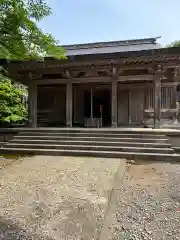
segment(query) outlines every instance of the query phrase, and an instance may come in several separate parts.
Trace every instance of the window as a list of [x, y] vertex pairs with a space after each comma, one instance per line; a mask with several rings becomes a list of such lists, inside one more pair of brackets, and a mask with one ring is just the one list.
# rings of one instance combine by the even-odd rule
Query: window
[[173, 90], [174, 86], [162, 86], [161, 89], [161, 108], [167, 109], [171, 109], [173, 105]]
[[[167, 109], [171, 109], [175, 105], [174, 90], [174, 86], [172, 85], [163, 85], [165, 86], [161, 86], [161, 108]], [[155, 87], [151, 86], [146, 90], [145, 95], [145, 108], [148, 109], [153, 109], [154, 107], [154, 88]], [[179, 87], [179, 102], [180, 100], [180, 85]]]
[[148, 88], [145, 93], [145, 108], [148, 109], [153, 109], [154, 107], [154, 89], [152, 86]]

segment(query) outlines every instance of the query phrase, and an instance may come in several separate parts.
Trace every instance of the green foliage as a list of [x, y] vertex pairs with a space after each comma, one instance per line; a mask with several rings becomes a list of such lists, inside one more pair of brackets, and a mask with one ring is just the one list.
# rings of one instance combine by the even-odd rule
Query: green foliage
[[180, 41], [179, 40], [175, 40], [177, 41], [174, 41], [171, 43], [166, 46], [168, 47], [180, 47]]
[[14, 122], [19, 122], [25, 120], [27, 117], [27, 110], [25, 106], [22, 102], [22, 97], [26, 95], [26, 90], [24, 89], [22, 89], [13, 84], [12, 83], [9, 79], [5, 79], [5, 78], [1, 76], [0, 83], [0, 123], [2, 124]]
[[[51, 14], [51, 10], [44, 0], [0, 0], [0, 59], [4, 59], [4, 58], [12, 60], [14, 59], [18, 60], [33, 59], [43, 59], [45, 55], [52, 56], [58, 58], [65, 58], [65, 52], [62, 48], [58, 47], [59, 42], [55, 40], [55, 39], [52, 35], [44, 33], [41, 29], [38, 28], [36, 23], [43, 18], [48, 16]], [[22, 98], [26, 92], [13, 83], [8, 79], [2, 76], [4, 69], [0, 65], [0, 124], [23, 121], [27, 118], [27, 110], [22, 102]]]
[[58, 46], [58, 41], [56, 41], [52, 35], [43, 33], [43, 31], [37, 27], [36, 22], [47, 16], [51, 15], [51, 10], [48, 6], [44, 0], [0, 0], [0, 58], [17, 59], [33, 59], [38, 57], [42, 58], [46, 55], [54, 56], [58, 58], [63, 58], [65, 53], [63, 49]]

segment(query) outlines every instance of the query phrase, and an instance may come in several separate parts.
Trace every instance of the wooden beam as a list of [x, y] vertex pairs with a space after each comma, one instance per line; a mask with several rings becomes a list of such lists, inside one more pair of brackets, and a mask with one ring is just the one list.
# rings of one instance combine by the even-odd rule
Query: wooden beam
[[[112, 70], [113, 73], [113, 67], [108, 65], [109, 64], [107, 64], [100, 66], [91, 64], [93, 65], [91, 66], [86, 66], [72, 67], [68, 68], [73, 72], [74, 70], [75, 72], [80, 71], [87, 72], [91, 70], [100, 71]], [[114, 67], [115, 69], [117, 68], [115, 67]]]
[[119, 82], [122, 81], [152, 81], [154, 76], [152, 75], [154, 74], [147, 74], [145, 75], [134, 75], [122, 76], [118, 76], [118, 80]]
[[135, 64], [122, 64], [121, 67], [121, 71], [129, 70], [133, 70], [136, 69], [137, 71], [137, 69], [141, 70], [142, 69], [146, 69], [153, 68], [153, 63], [141, 64], [143, 63], [139, 63]]
[[173, 68], [177, 68], [180, 64], [180, 59], [178, 60], [170, 61], [163, 63], [163, 65], [164, 69]]
[[[165, 109], [161, 108], [161, 113], [174, 113], [178, 110], [175, 108], [169, 109]], [[145, 109], [145, 111], [144, 109], [145, 113], [154, 113], [154, 110], [152, 109]]]
[[111, 77], [88, 77], [84, 78], [74, 78], [68, 79], [64, 78], [60, 79], [49, 79], [43, 80], [45, 79], [41, 80], [34, 80], [38, 85], [45, 84], [65, 84], [69, 81], [71, 81], [73, 83], [85, 83], [102, 82], [111, 82]]
[[121, 83], [119, 82], [118, 84], [121, 90], [133, 88], [143, 88], [148, 86], [152, 86], [152, 83], [144, 83], [146, 84], [142, 83], [132, 83], [134, 84]]

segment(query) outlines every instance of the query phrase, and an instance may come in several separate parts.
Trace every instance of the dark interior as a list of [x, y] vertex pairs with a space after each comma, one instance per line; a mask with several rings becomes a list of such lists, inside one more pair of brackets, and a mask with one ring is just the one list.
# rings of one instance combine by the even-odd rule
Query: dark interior
[[[96, 118], [101, 118], [102, 115], [102, 125], [105, 126], [110, 126], [111, 124], [111, 95], [109, 90], [99, 90], [93, 93], [93, 117]], [[86, 117], [90, 117], [91, 115], [91, 95], [90, 91], [85, 91], [84, 96], [84, 116]], [[101, 110], [102, 108], [102, 114], [101, 112], [100, 108]]]

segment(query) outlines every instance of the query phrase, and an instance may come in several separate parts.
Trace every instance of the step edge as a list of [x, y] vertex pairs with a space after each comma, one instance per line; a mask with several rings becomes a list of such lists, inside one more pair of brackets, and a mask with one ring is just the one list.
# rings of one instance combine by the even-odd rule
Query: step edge
[[[145, 145], [143, 144], [156, 145], [160, 145], [171, 146], [171, 144], [169, 143], [160, 143], [152, 142], [154, 143], [142, 142], [138, 143], [134, 142], [108, 142], [104, 141], [106, 142], [101, 141], [103, 142], [99, 141], [81, 141], [75, 140], [77, 141], [69, 140], [59, 140], [58, 142], [64, 142], [64, 141], [68, 143], [68, 142], [77, 143], [85, 143], [83, 142], [89, 143], [87, 142], [92, 143], [94, 143], [109, 144], [107, 143], [112, 144], [110, 143], [117, 144], [130, 144], [137, 145], [135, 144], [139, 145], [137, 144]], [[28, 142], [35, 141], [39, 142], [43, 141], [50, 142], [55, 142], [57, 141], [52, 140], [54, 141], [50, 140], [40, 140], [42, 139], [38, 140], [26, 139], [27, 140], [22, 139], [16, 140], [18, 139], [13, 139], [8, 142], [13, 142], [17, 141], [22, 142], [26, 141]]]
[[[30, 147], [34, 146], [41, 147], [43, 146], [44, 148], [49, 147], [77, 147], [81, 148], [85, 147], [100, 148], [113, 148], [117, 149], [122, 147], [116, 146], [107, 146], [91, 145], [69, 145], [65, 144], [61, 145], [60, 144], [56, 145], [50, 144], [51, 145], [43, 144], [35, 144], [31, 143], [33, 144], [14, 143], [8, 142], [10, 143], [5, 144], [5, 146], [12, 146], [10, 145], [19, 146], [30, 146]], [[168, 151], [173, 151], [173, 149], [171, 148], [158, 148], [142, 147], [128, 147], [124, 146], [121, 148], [128, 149], [133, 149], [144, 150], [146, 149], [151, 150]]]
[[164, 156], [168, 157], [169, 156], [173, 156], [180, 157], [180, 154], [173, 153], [173, 154], [151, 153], [146, 153], [128, 152], [118, 152], [118, 153], [115, 151], [101, 151], [83, 150], [72, 150], [52, 149], [47, 149], [49, 150], [43, 149], [35, 149], [17, 148], [2, 148], [4, 147], [0, 148], [0, 151], [17, 151], [38, 152], [65, 152], [84, 153], [106, 153], [120, 155], [120, 154], [129, 155], [136, 155], [147, 156], [145, 155], [154, 156]]

